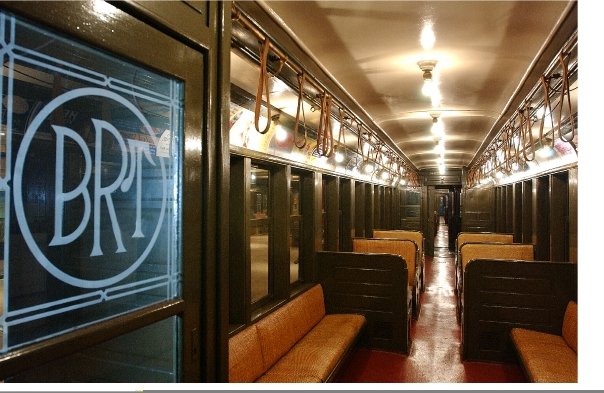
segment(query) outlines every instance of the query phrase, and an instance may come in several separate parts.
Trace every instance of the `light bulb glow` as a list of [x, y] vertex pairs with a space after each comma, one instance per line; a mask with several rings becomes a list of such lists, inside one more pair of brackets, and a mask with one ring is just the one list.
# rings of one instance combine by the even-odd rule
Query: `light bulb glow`
[[555, 154], [555, 150], [550, 146], [545, 146], [543, 147], [537, 151], [538, 156], [543, 159], [546, 159], [554, 156]]
[[433, 30], [433, 26], [431, 21], [426, 21], [422, 29], [420, 37], [420, 42], [424, 50], [428, 50], [433, 48], [436, 39], [435, 34]]
[[275, 137], [278, 142], [284, 142], [286, 139], [287, 141], [288, 134], [286, 130], [280, 125], [277, 125], [276, 128]]
[[433, 93], [434, 89], [434, 84], [432, 80], [433, 79], [424, 79], [424, 81], [423, 86], [421, 91], [424, 96], [431, 97]]
[[434, 149], [435, 153], [440, 154], [445, 152], [445, 147], [443, 141], [441, 140], [436, 145]]

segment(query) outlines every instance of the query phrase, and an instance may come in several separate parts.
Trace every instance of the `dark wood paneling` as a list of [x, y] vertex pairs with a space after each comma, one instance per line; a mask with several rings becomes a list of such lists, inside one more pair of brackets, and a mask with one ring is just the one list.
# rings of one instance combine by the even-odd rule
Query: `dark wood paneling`
[[372, 237], [372, 234], [374, 226], [374, 219], [375, 193], [375, 187], [378, 187], [371, 184], [365, 184], [365, 222], [364, 220], [365, 226], [364, 231], [365, 237]]
[[339, 222], [340, 218], [340, 209], [339, 204], [340, 198], [339, 194], [340, 192], [339, 179], [331, 176], [326, 176], [326, 211], [326, 228], [324, 250], [337, 251], [339, 248], [339, 243], [340, 233], [339, 235], [340, 226]]
[[560, 173], [552, 174], [550, 178], [550, 260], [555, 261], [568, 261], [568, 217], [569, 205], [568, 172], [562, 172]]
[[154, 21], [163, 27], [168, 28], [176, 34], [180, 34], [184, 38], [202, 46], [206, 47], [210, 46], [208, 38], [211, 34], [210, 17], [210, 1], [144, 1], [136, 0], [129, 3], [131, 7], [140, 13], [140, 16], [150, 21]]
[[513, 224], [514, 242], [521, 243], [523, 235], [522, 229], [523, 210], [523, 196], [522, 191], [523, 185], [521, 182], [513, 184]]
[[354, 234], [355, 203], [354, 180], [342, 178], [340, 181], [340, 229], [340, 251], [352, 251], [352, 238]]
[[317, 259], [320, 269], [320, 281], [324, 289], [326, 309], [328, 313], [357, 313], [365, 315], [368, 322], [366, 332], [365, 345], [371, 348], [407, 353], [410, 348], [410, 305], [407, 296], [407, 271], [405, 261], [399, 256], [384, 254], [372, 254], [329, 252], [317, 252]]
[[569, 200], [568, 224], [569, 236], [568, 242], [569, 246], [569, 261], [577, 263], [578, 259], [578, 185], [578, 168], [574, 167], [569, 170], [568, 184]]
[[498, 193], [498, 197], [497, 202], [499, 209], [496, 218], [497, 232], [506, 233], [506, 198], [507, 190], [504, 185], [500, 187], [497, 187]]
[[247, 209], [250, 205], [250, 186], [249, 177], [251, 162], [249, 158], [238, 157], [234, 156], [231, 161], [230, 170], [230, 203], [229, 226], [229, 245], [230, 249], [229, 258], [229, 323], [233, 326], [248, 323], [250, 316], [250, 275], [251, 269], [250, 265], [249, 230], [249, 213]]
[[522, 207], [522, 243], [533, 243], [532, 224], [532, 209], [533, 205], [532, 200], [532, 191], [533, 189], [532, 180], [526, 180], [522, 182], [522, 196], [523, 200]]
[[[430, 240], [427, 238], [430, 224], [429, 219], [430, 216], [428, 210], [429, 210], [428, 193], [428, 186], [421, 186], [421, 196], [420, 217], [420, 221], [421, 229], [420, 229], [426, 238], [426, 243]], [[432, 255], [426, 251], [426, 255]], [[426, 244], [426, 249], [429, 245]]]
[[391, 224], [391, 229], [401, 229], [401, 200], [402, 190], [394, 187], [391, 191], [391, 207], [392, 211]]
[[506, 191], [505, 208], [505, 233], [513, 233], [514, 229], [513, 224], [513, 204], [514, 198], [513, 189], [513, 185], [509, 185], [505, 186]]
[[464, 301], [462, 333], [463, 360], [482, 361], [514, 361], [515, 352], [509, 336], [511, 328], [520, 327], [555, 334], [561, 334], [563, 316], [568, 302], [577, 299], [577, 265], [572, 263], [556, 262], [476, 260], [469, 263], [465, 269], [463, 297]]
[[365, 237], [365, 183], [359, 182], [355, 182], [355, 231], [354, 235], [357, 237]]
[[304, 225], [305, 229], [302, 234], [304, 250], [301, 250], [301, 258], [304, 258], [301, 268], [301, 272], [302, 276], [306, 282], [315, 282], [317, 274], [315, 260], [315, 251], [320, 249], [322, 240], [321, 235], [321, 190], [322, 178], [320, 173], [314, 172], [307, 177], [305, 176], [302, 181], [302, 190], [303, 194], [302, 203], [302, 210], [304, 213]]
[[533, 239], [532, 243], [536, 245], [536, 251], [535, 256], [537, 260], [550, 260], [550, 237], [549, 190], [549, 176], [542, 176], [534, 180], [533, 185]]
[[315, 247], [315, 224], [313, 212], [314, 202], [314, 176], [311, 172], [299, 171], [300, 179], [300, 211], [301, 215], [300, 238], [301, 244], [299, 250], [299, 282], [311, 282], [315, 271], [314, 265]]
[[424, 192], [427, 187], [423, 187], [421, 192], [407, 189], [399, 191], [399, 210], [400, 224], [396, 229], [414, 230], [423, 231], [427, 226], [427, 219], [422, 219], [425, 215], [425, 211], [427, 211], [426, 202], [427, 194]]
[[462, 232], [488, 232], [495, 231], [493, 215], [494, 213], [494, 189], [466, 189], [463, 194], [462, 217]]

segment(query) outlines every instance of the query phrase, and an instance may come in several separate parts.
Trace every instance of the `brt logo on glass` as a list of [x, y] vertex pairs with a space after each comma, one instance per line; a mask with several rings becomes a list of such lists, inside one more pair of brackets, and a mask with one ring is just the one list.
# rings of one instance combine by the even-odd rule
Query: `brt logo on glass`
[[[140, 129], [146, 130], [156, 146], [157, 140], [148, 121], [138, 108], [125, 98], [110, 90], [89, 87], [72, 90], [53, 99], [37, 114], [25, 132], [16, 157], [14, 172], [13, 194], [16, 217], [25, 242], [37, 261], [56, 278], [71, 285], [84, 288], [100, 288], [115, 284], [134, 272], [146, 259], [157, 240], [165, 215], [167, 200], [167, 183], [164, 159], [153, 155], [148, 142], [124, 137], [110, 121], [91, 117], [87, 126], [92, 135], [87, 143], [81, 132], [59, 124], [53, 124], [53, 113], [67, 103], [74, 105], [83, 99], [87, 103], [105, 101], [115, 109], [140, 123]], [[24, 196], [28, 172], [37, 164], [29, 161], [28, 154], [37, 141], [37, 137], [43, 125], [49, 123], [55, 147], [47, 153], [54, 156], [54, 167], [47, 173], [54, 174], [54, 188], [49, 205], [54, 211], [47, 226], [49, 230], [44, 244], [32, 232]], [[65, 255], [78, 255], [86, 266], [76, 269]], [[143, 196], [156, 191], [161, 189], [146, 212]], [[145, 169], [153, 171], [151, 187], [144, 179]], [[104, 270], [99, 264], [111, 261], [112, 267]], [[69, 159], [78, 156], [78, 163], [74, 165]], [[70, 206], [79, 206], [74, 213]], [[74, 181], [74, 166], [78, 172]]]

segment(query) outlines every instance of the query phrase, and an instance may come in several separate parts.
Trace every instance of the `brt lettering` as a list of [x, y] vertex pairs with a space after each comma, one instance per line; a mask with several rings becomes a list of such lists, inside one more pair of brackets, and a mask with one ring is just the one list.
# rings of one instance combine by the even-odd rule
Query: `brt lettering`
[[[123, 192], [129, 191], [134, 183], [136, 192], [136, 205], [135, 228], [132, 238], [144, 238], [141, 222], [143, 155], [150, 164], [155, 165], [149, 150], [148, 143], [127, 138], [128, 147], [117, 129], [105, 120], [91, 119], [95, 129], [94, 180], [93, 194], [91, 198], [88, 187], [92, 174], [92, 159], [91, 154], [83, 138], [75, 131], [66, 127], [53, 125], [52, 127], [56, 135], [55, 213], [54, 224], [54, 235], [49, 246], [56, 246], [69, 244], [81, 236], [89, 222], [91, 213], [93, 217], [93, 244], [90, 256], [99, 256], [104, 254], [101, 248], [101, 208], [104, 200], [111, 223], [112, 230], [117, 246], [115, 253], [125, 252], [118, 220], [113, 202], [112, 195], [118, 188]], [[64, 192], [64, 164], [65, 142], [66, 137], [73, 140], [81, 150], [84, 160], [84, 175], [80, 184], [72, 190]], [[101, 185], [103, 138], [103, 132], [107, 132], [117, 141], [121, 154], [121, 165], [119, 174], [112, 184], [105, 186]], [[64, 208], [65, 204], [81, 196], [84, 203], [82, 219], [77, 228], [69, 234], [64, 234], [63, 225]]]

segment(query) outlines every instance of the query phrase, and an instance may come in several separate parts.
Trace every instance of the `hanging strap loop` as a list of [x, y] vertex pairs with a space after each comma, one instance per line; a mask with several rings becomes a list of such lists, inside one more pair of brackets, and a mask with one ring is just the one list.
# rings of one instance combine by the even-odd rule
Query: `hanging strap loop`
[[317, 150], [320, 155], [327, 157], [331, 157], [333, 150], [333, 135], [331, 123], [331, 103], [332, 99], [330, 95], [324, 92], [321, 99], [321, 110], [319, 127], [317, 135]]
[[[260, 57], [260, 66], [258, 86], [257, 90], [254, 117], [255, 127], [258, 132], [262, 134], [266, 134], [269, 131], [271, 123], [271, 111], [267, 64], [269, 50], [270, 48], [270, 43], [267, 36], [261, 48]], [[267, 123], [264, 130], [260, 130], [259, 123], [262, 100], [263, 91], [264, 89], [266, 97], [267, 119]]]
[[[545, 119], [549, 116], [550, 121], [551, 125], [552, 135], [552, 148], [554, 144], [554, 126], [552, 114], [552, 110], [550, 96], [551, 87], [550, 86], [550, 79], [542, 75], [540, 80], [544, 91], [543, 114], [541, 120], [539, 131], [539, 141], [542, 147], [546, 145], [543, 140], [543, 135]], [[530, 114], [526, 117], [530, 118]]]
[[[558, 115], [558, 134], [560, 139], [565, 142], [570, 142], [574, 139], [575, 133], [575, 121], [572, 112], [569, 81], [568, 76], [568, 66], [565, 60], [564, 52], [559, 55], [559, 62], [561, 66], [562, 70], [562, 90], [560, 96], [560, 107]], [[563, 136], [562, 131], [562, 116], [565, 99], [566, 98], [569, 113], [569, 117], [571, 125], [571, 135], [568, 139]]]
[[[346, 119], [345, 112], [340, 106], [339, 111], [339, 118], [340, 128], [337, 142], [339, 146], [342, 142], [345, 146], [346, 143], [345, 140], [345, 121]], [[352, 120], [350, 117], [350, 127], [352, 127]]]
[[[296, 147], [300, 149], [305, 148], [307, 141], [307, 131], [305, 119], [304, 106], [304, 87], [306, 76], [304, 72], [298, 75], [298, 101], [294, 128], [293, 132], [294, 136], [294, 142]], [[298, 136], [299, 121], [300, 113], [302, 113], [302, 119], [304, 131], [303, 139], [299, 139]]]
[[[529, 162], [535, 160], [535, 150], [534, 141], [532, 133], [531, 115], [529, 109], [525, 108], [518, 111], [518, 115], [519, 123], [518, 127], [520, 131], [522, 148], [523, 157], [525, 161]], [[527, 139], [529, 140], [530, 152], [530, 159], [527, 153]], [[527, 114], [525, 117], [525, 110]]]

